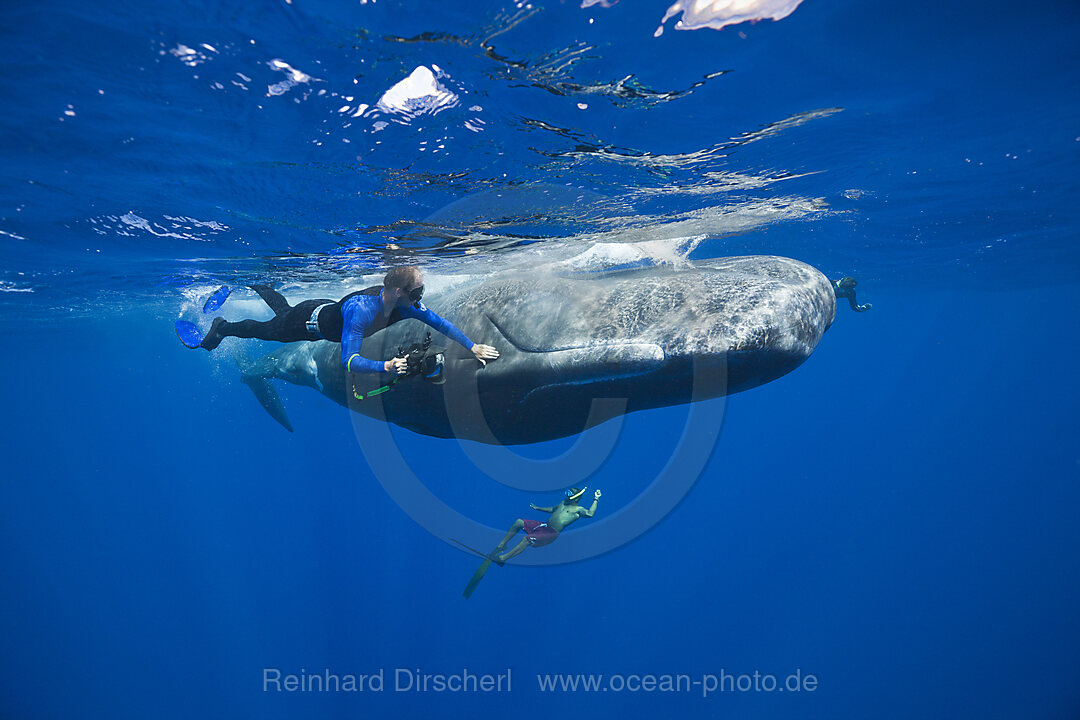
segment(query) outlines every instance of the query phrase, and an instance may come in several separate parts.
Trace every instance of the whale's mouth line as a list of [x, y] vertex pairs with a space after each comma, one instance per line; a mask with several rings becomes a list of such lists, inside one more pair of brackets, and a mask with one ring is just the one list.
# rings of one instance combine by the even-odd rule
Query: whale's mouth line
[[508, 342], [521, 352], [527, 353], [544, 354], [575, 350], [605, 349], [612, 348], [647, 348], [659, 353], [663, 358], [666, 354], [661, 346], [656, 343], [650, 342], [625, 341], [619, 342], [600, 342], [588, 344], [582, 344], [545, 348], [530, 346], [516, 340], [489, 314], [485, 313], [485, 317], [502, 336]]
[[534, 388], [528, 391], [521, 399], [519, 404], [523, 404], [527, 402], [534, 396], [545, 391], [569, 387], [574, 387], [594, 385], [648, 375], [656, 371], [653, 369], [647, 369], [645, 370], [630, 372], [624, 374], [565, 381], [545, 384]]

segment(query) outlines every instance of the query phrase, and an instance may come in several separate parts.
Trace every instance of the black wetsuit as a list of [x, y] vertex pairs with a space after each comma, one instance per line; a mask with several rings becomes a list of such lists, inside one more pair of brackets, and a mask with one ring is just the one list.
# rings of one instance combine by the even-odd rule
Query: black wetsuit
[[[378, 295], [382, 290], [382, 286], [376, 286], [352, 293], [337, 301], [326, 299], [313, 299], [303, 301], [291, 307], [284, 296], [267, 286], [257, 285], [251, 287], [262, 298], [276, 315], [268, 321], [245, 320], [233, 322], [217, 319], [201, 345], [210, 350], [218, 345], [224, 337], [251, 338], [282, 342], [313, 341], [323, 339], [341, 343], [343, 323], [341, 307], [346, 301], [357, 295]], [[312, 332], [307, 325], [314, 311], [321, 307], [317, 320], [318, 332]], [[401, 318], [400, 314], [395, 311], [388, 320], [387, 325]]]

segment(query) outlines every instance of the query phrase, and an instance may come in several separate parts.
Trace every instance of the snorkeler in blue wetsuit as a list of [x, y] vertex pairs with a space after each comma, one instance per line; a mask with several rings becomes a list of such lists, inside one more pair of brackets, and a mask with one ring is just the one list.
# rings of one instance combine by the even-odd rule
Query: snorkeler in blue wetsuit
[[470, 350], [481, 363], [498, 358], [499, 354], [494, 347], [473, 342], [451, 323], [424, 306], [420, 301], [424, 291], [422, 274], [416, 266], [393, 267], [386, 275], [383, 284], [350, 294], [338, 301], [319, 299], [304, 301], [291, 307], [284, 297], [267, 286], [252, 287], [275, 313], [275, 318], [264, 322], [252, 320], [230, 322], [221, 317], [215, 318], [209, 331], [199, 342], [184, 342], [191, 347], [216, 348], [225, 337], [253, 338], [284, 342], [327, 340], [342, 343], [342, 365], [349, 372], [386, 372], [401, 376], [408, 372], [407, 357], [393, 358], [384, 362], [364, 358], [359, 353], [364, 338], [400, 320], [409, 318], [420, 320]]

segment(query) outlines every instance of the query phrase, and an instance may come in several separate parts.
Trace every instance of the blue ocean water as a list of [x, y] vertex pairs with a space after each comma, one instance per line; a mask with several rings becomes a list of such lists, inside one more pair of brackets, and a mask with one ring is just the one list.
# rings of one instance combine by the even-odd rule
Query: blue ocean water
[[[1070, 2], [896, 4], [809, 0], [781, 20], [655, 33], [666, 3], [205, 2], [84, 4], [47, 0], [3, 9], [0, 313], [5, 445], [0, 502], [0, 717], [9, 718], [510, 716], [865, 717], [1077, 717], [1080, 712], [1080, 456], [1076, 451], [1077, 235], [1080, 230], [1080, 11]], [[723, 411], [723, 428], [709, 463], [686, 498], [659, 523], [619, 550], [568, 565], [493, 568], [469, 601], [460, 595], [478, 560], [429, 534], [386, 494], [356, 438], [372, 425], [307, 388], [281, 387], [296, 432], [280, 429], [239, 382], [230, 354], [185, 351], [171, 328], [218, 286], [273, 281], [295, 297], [325, 297], [401, 261], [423, 264], [431, 283], [549, 260], [669, 262], [758, 253], [785, 255], [858, 280], [865, 315], [842, 308], [811, 359], [787, 377], [710, 405]], [[431, 491], [461, 512], [497, 528], [555, 497], [510, 490], [478, 470], [459, 443], [394, 430], [396, 445]], [[604, 491], [596, 523], [640, 494], [688, 433], [686, 406], [628, 415], [612, 455], [587, 482]], [[383, 692], [279, 691], [263, 682], [268, 667], [286, 674], [385, 674]], [[510, 692], [395, 691], [398, 668], [406, 674], [512, 674]], [[813, 690], [703, 690], [703, 677], [813, 675]], [[538, 675], [599, 675], [606, 690], [542, 690]], [[699, 683], [686, 691], [629, 690], [626, 680], [680, 674]], [[527, 458], [558, 456], [574, 439], [513, 448]], [[241, 315], [256, 306], [241, 290], [227, 305]]]

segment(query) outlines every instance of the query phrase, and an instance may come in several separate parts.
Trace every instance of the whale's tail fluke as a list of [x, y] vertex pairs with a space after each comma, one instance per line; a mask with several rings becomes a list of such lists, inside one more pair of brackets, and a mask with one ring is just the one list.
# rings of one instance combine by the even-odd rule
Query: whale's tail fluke
[[241, 379], [252, 391], [265, 410], [289, 432], [294, 431], [283, 403], [280, 398], [275, 387], [267, 376], [258, 371], [258, 363], [252, 363], [242, 351], [238, 351], [235, 356], [237, 366], [241, 374]]

